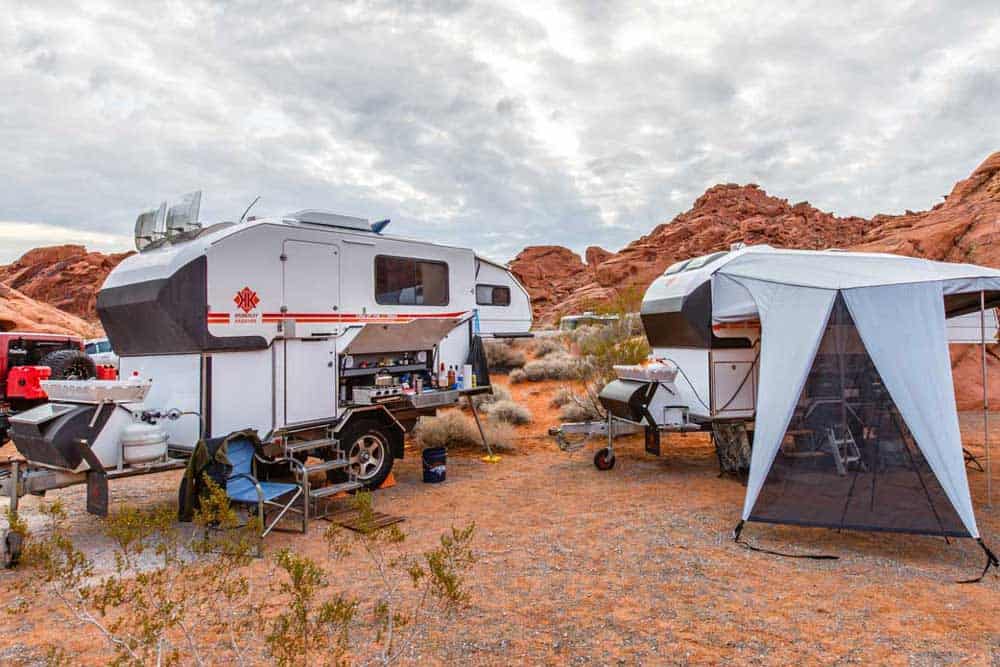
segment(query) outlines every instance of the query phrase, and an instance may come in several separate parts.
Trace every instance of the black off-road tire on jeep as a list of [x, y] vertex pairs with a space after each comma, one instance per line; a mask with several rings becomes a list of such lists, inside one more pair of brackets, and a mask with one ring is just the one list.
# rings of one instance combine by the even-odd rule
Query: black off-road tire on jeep
[[[347, 426], [338, 437], [340, 448], [352, 463], [357, 480], [363, 483], [366, 489], [373, 490], [381, 486], [392, 470], [394, 459], [392, 451], [390, 434], [385, 425], [375, 420], [360, 420]], [[348, 473], [344, 468], [327, 471], [327, 479], [335, 484], [348, 481]]]
[[40, 360], [39, 365], [50, 367], [52, 379], [91, 379], [96, 377], [96, 369], [93, 360], [81, 350], [68, 349], [54, 351], [46, 355]]

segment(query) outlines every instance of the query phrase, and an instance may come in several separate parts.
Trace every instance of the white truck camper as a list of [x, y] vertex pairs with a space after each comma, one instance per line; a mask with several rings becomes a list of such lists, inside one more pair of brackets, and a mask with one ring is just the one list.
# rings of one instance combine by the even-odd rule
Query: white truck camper
[[[608, 445], [597, 452], [593, 463], [602, 470], [614, 466], [613, 436], [645, 431], [647, 453], [660, 454], [660, 432], [711, 431], [723, 473], [748, 474], [757, 413], [760, 375], [761, 321], [755, 304], [749, 295], [720, 282], [720, 273], [745, 256], [780, 265], [802, 256], [849, 267], [862, 254], [839, 251], [786, 251], [763, 245], [734, 244], [731, 249], [676, 262], [648, 287], [641, 306], [641, 318], [651, 351], [648, 365], [616, 368], [618, 377], [602, 390], [599, 399], [607, 414], [607, 421], [563, 424], [551, 430], [562, 448], [576, 450], [592, 435], [607, 436]], [[966, 294], [946, 295], [945, 314], [949, 319], [949, 337], [957, 341], [958, 323], [962, 322], [979, 337], [979, 302]], [[945, 270], [957, 266], [885, 255], [882, 261], [887, 265], [918, 261], [915, 271]], [[990, 303], [987, 312], [987, 340], [994, 340], [996, 316]]]
[[[201, 193], [194, 193], [175, 206], [163, 205], [139, 216], [136, 225], [137, 254], [123, 261], [109, 276], [98, 295], [97, 310], [110, 342], [120, 357], [120, 381], [76, 383], [88, 388], [51, 387], [53, 402], [17, 416], [12, 438], [28, 464], [0, 479], [16, 507], [16, 496], [87, 481], [99, 467], [110, 477], [180, 466], [199, 441], [252, 428], [272, 456], [325, 459], [329, 479], [352, 487], [378, 487], [403, 453], [403, 437], [421, 415], [458, 402], [460, 396], [491, 391], [480, 337], [527, 336], [533, 319], [527, 292], [505, 267], [477, 256], [472, 250], [382, 234], [388, 220], [377, 223], [316, 210], [203, 227], [196, 222]], [[145, 454], [129, 458], [121, 436], [132, 423], [155, 428], [155, 433], [142, 434], [160, 447], [152, 460]], [[451, 386], [437, 380], [450, 372], [457, 378]]]
[[566, 423], [550, 431], [563, 449], [577, 450], [590, 435], [607, 436], [607, 447], [599, 449], [593, 458], [596, 468], [606, 471], [614, 466], [614, 436], [644, 431], [646, 452], [660, 456], [660, 432], [710, 431], [713, 435], [724, 471], [745, 473], [748, 466], [759, 375], [757, 363], [760, 334], [759, 320], [720, 321], [713, 318], [711, 284], [713, 272], [731, 256], [744, 250], [741, 244], [729, 252], [723, 251], [676, 262], [651, 284], [643, 298], [640, 315], [651, 350], [650, 362], [643, 366], [616, 366], [617, 379], [605, 386], [598, 398], [608, 417], [605, 422]]

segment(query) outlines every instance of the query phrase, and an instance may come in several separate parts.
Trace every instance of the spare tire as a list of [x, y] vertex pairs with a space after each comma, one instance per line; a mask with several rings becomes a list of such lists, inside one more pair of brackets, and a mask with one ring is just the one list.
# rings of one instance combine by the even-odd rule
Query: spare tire
[[40, 360], [39, 365], [50, 367], [52, 379], [93, 379], [96, 375], [96, 369], [93, 361], [84, 351], [73, 349], [56, 350], [46, 355]]

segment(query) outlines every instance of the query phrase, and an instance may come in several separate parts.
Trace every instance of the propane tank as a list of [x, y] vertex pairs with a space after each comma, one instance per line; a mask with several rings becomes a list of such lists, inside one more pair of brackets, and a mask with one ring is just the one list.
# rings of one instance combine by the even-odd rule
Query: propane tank
[[159, 425], [137, 422], [128, 425], [122, 430], [121, 441], [124, 461], [131, 464], [151, 462], [165, 456], [167, 452], [168, 434]]

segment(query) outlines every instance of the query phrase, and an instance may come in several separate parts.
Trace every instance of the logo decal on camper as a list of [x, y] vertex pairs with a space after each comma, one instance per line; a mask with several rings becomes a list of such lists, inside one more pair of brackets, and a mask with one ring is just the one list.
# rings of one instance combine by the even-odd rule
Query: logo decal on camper
[[246, 286], [236, 294], [234, 298], [235, 305], [247, 314], [258, 306], [260, 300], [256, 292]]

